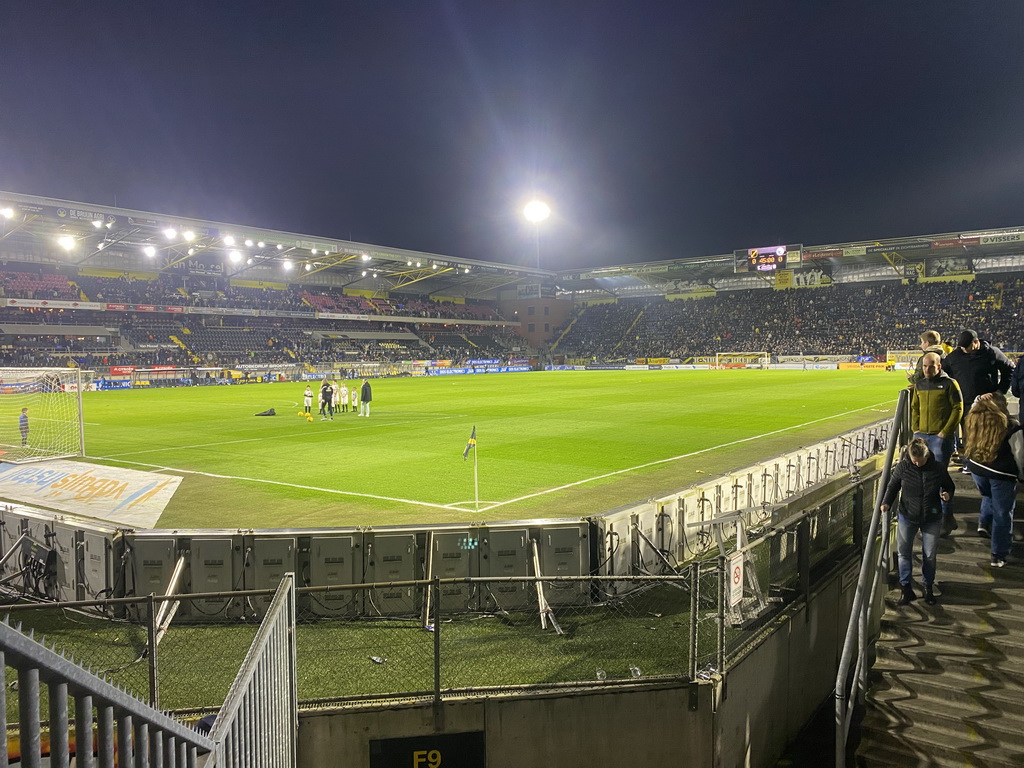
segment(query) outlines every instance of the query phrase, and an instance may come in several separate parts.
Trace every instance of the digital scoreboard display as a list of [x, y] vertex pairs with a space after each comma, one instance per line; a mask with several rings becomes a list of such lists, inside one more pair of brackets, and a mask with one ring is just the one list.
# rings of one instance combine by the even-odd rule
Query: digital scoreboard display
[[754, 271], [759, 272], [766, 272], [786, 268], [791, 254], [799, 262], [801, 246], [776, 245], [771, 246], [738, 250], [734, 252], [735, 258], [734, 271], [738, 273]]

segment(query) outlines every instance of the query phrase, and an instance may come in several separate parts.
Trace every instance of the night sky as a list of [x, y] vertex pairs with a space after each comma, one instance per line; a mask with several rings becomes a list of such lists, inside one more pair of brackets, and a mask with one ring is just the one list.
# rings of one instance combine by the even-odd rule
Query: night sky
[[539, 231], [544, 266], [552, 269], [710, 255], [778, 243], [819, 244], [1024, 224], [1024, 5], [1020, 0], [892, 0], [848, 3], [682, 0], [394, 0], [270, 3], [221, 0], [157, 2], [10, 0], [0, 5], [0, 189], [509, 263], [533, 263], [535, 238], [520, 209], [534, 193], [548, 200], [556, 213]]

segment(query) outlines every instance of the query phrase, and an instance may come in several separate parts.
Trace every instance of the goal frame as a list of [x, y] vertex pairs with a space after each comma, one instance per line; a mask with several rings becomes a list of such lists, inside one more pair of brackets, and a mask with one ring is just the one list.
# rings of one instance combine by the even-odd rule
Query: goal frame
[[[53, 395], [73, 399], [68, 417], [63, 421], [70, 426], [66, 451], [58, 448], [28, 451], [14, 441], [16, 436], [12, 433], [11, 443], [3, 443], [9, 450], [0, 455], [0, 461], [15, 464], [24, 464], [57, 459], [81, 457], [85, 455], [84, 419], [82, 393], [94, 372], [88, 370], [89, 377], [84, 376], [81, 368], [54, 368], [0, 367], [0, 399], [8, 397], [45, 397]], [[38, 434], [38, 427], [32, 424], [33, 417], [41, 418], [31, 413], [34, 404], [26, 399], [26, 407], [30, 408], [30, 433]], [[17, 417], [19, 412], [15, 410], [3, 417], [8, 421]], [[59, 385], [59, 392], [50, 388]]]
[[715, 368], [720, 370], [731, 368], [757, 368], [765, 370], [769, 369], [771, 358], [770, 352], [720, 352], [715, 354]]

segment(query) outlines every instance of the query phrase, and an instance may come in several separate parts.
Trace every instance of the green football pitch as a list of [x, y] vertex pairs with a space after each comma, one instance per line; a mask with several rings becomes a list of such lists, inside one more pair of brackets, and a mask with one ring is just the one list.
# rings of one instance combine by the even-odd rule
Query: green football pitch
[[[904, 375], [877, 371], [736, 371], [556, 372], [385, 379], [372, 381], [374, 397], [370, 419], [344, 412], [325, 422], [298, 417], [304, 384], [294, 383], [97, 392], [84, 394], [87, 458], [99, 463], [180, 474], [185, 478], [158, 523], [161, 528], [275, 528], [470, 522], [588, 515], [674, 491], [719, 474], [889, 416]], [[462, 456], [474, 426], [477, 431], [477, 455]], [[274, 407], [275, 417], [255, 417], [255, 413]], [[474, 484], [474, 461], [478, 472], [479, 509]]]

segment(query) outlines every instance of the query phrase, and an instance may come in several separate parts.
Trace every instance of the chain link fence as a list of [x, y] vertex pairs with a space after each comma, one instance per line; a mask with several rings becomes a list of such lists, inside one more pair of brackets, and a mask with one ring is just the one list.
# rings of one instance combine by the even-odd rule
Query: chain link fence
[[[813, 581], [856, 550], [864, 516], [870, 512], [874, 482], [853, 486], [777, 525], [763, 520], [742, 549], [742, 575], [736, 580], [737, 555], [717, 551], [664, 575], [542, 578], [475, 578], [296, 589], [297, 694], [305, 706], [352, 703], [366, 704], [535, 689], [580, 689], [639, 682], [711, 678], [721, 674], [771, 628], [771, 618], [810, 591]], [[219, 707], [254, 638], [272, 595], [272, 590], [50, 604], [8, 605], [8, 618], [144, 700], [168, 710], [201, 710]]]

